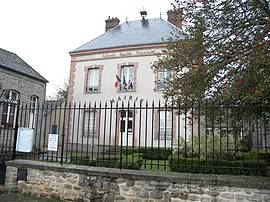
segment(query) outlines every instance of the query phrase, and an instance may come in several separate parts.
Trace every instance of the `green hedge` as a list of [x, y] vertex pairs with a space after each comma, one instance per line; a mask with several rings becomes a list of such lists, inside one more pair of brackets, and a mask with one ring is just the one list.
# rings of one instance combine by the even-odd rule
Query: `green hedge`
[[99, 156], [96, 160], [96, 166], [105, 167], [109, 167], [113, 168], [117, 167], [117, 163], [120, 158], [120, 156], [118, 155], [106, 155], [102, 156]]
[[171, 159], [171, 171], [175, 172], [188, 173], [197, 173], [216, 174], [220, 174], [243, 175], [254, 175], [267, 176], [268, 174], [268, 168], [266, 162], [262, 160], [239, 160], [231, 161], [210, 159], [200, 158], [202, 159], [194, 158], [185, 158], [181, 156], [178, 157], [178, 155], [173, 155]]
[[123, 148], [122, 150], [122, 154], [127, 155], [136, 154], [140, 153], [140, 155], [144, 158], [142, 159], [155, 160], [168, 160], [169, 156], [171, 155], [172, 151], [170, 148], [166, 148], [160, 147], [161, 148], [155, 147], [142, 147], [138, 148]]
[[76, 154], [72, 154], [70, 157], [70, 161], [72, 164], [83, 165], [90, 165], [89, 156], [86, 154], [82, 153], [78, 153]]
[[105, 167], [116, 168], [129, 169], [138, 170], [141, 168], [142, 164], [142, 156], [141, 156], [138, 154], [131, 154], [127, 155], [122, 155], [122, 158], [120, 158], [120, 155], [114, 156], [101, 157], [96, 160], [96, 166]]
[[122, 156], [122, 159], [119, 159], [117, 165], [118, 168], [127, 169], [139, 170], [141, 168], [143, 159], [142, 160], [142, 156], [138, 153], [137, 154], [133, 154], [125, 155]]
[[169, 156], [171, 156], [172, 152], [173, 151], [169, 148], [147, 148], [143, 154], [144, 154], [143, 157], [144, 159], [155, 160], [168, 160]]

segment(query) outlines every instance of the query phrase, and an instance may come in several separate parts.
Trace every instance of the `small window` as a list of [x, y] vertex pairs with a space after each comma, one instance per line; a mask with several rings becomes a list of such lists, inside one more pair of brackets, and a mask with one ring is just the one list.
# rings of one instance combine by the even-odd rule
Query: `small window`
[[159, 111], [158, 116], [158, 138], [161, 139], [167, 139], [167, 140], [172, 138], [172, 112], [170, 111]]
[[166, 79], [170, 78], [172, 74], [172, 72], [171, 71], [163, 70], [159, 70], [157, 74], [158, 74], [157, 77], [157, 82], [156, 80], [157, 84], [157, 90], [163, 90], [165, 87], [166, 83]]
[[30, 104], [30, 105], [32, 113], [33, 113], [37, 110], [36, 109], [38, 102], [38, 97], [34, 95], [32, 97], [31, 95]]
[[125, 92], [129, 91], [132, 92], [136, 91], [136, 81], [137, 73], [138, 63], [130, 62], [129, 63], [125, 63], [119, 64], [117, 66], [118, 70], [117, 79], [115, 87], [117, 87], [118, 92]]
[[90, 92], [95, 92], [99, 91], [99, 69], [95, 68], [97, 69], [89, 69], [88, 72], [88, 78], [87, 91]]
[[94, 66], [86, 66], [85, 69], [85, 92], [88, 93], [93, 93], [100, 92], [101, 90], [101, 73], [103, 68], [104, 67], [100, 65]]
[[134, 80], [134, 66], [123, 66], [121, 69], [121, 76], [122, 80], [120, 88], [121, 91], [131, 91], [133, 90]]
[[97, 115], [98, 115], [97, 111], [86, 111], [84, 115], [84, 136], [92, 136], [92, 137], [97, 135]]
[[38, 103], [38, 97], [34, 95], [32, 97], [31, 95], [30, 104], [30, 109], [31, 107], [30, 111], [29, 124], [29, 128], [35, 128], [36, 120], [37, 107]]
[[5, 93], [5, 100], [3, 104], [3, 111], [2, 115], [1, 126], [5, 128], [15, 128], [15, 123], [17, 111], [17, 107], [19, 98], [19, 92], [12, 90], [7, 90]]

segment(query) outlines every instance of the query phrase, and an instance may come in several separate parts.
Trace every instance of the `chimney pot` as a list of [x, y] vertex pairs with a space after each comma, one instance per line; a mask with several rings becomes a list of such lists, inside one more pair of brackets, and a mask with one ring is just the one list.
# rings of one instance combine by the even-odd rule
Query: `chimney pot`
[[182, 13], [183, 13], [181, 9], [177, 9], [179, 10], [169, 10], [167, 11], [168, 21], [169, 22], [176, 26], [176, 27], [181, 28], [182, 26]]
[[119, 25], [120, 21], [117, 17], [112, 17], [111, 19], [109, 15], [108, 20], [105, 20], [106, 25], [105, 28], [105, 32], [106, 32]]

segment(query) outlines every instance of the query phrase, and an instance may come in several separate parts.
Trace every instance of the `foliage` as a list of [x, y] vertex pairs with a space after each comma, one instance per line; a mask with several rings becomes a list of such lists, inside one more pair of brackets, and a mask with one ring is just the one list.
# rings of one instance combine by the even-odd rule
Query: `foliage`
[[72, 164], [83, 165], [88, 165], [90, 164], [89, 157], [87, 154], [81, 153], [77, 153], [79, 154], [72, 154], [70, 157], [70, 161]]
[[68, 82], [69, 84], [68, 80], [64, 80], [63, 84], [59, 86], [57, 86], [57, 89], [55, 94], [51, 97], [51, 96], [46, 99], [48, 100], [54, 100], [63, 101], [67, 101], [68, 91]]
[[[172, 36], [166, 50], [160, 56], [158, 62], [153, 65], [154, 70], [164, 69], [173, 72], [170, 78], [166, 78], [166, 86], [164, 92], [164, 97], [168, 100], [172, 100], [179, 103], [190, 102], [194, 99], [201, 100], [207, 99], [214, 100], [228, 100], [231, 102], [240, 101], [240, 103], [255, 102], [270, 102], [270, 13], [270, 4], [269, 0], [222, 0], [218, 1], [210, 0], [193, 0], [181, 2], [176, 0], [174, 4], [174, 10], [183, 10], [183, 27], [180, 28], [179, 35]], [[188, 36], [184, 41], [182, 35]]]
[[144, 160], [143, 163], [142, 167], [139, 169], [142, 170], [152, 171], [159, 172], [166, 172], [170, 171], [170, 161], [168, 160]]
[[142, 157], [138, 154], [140, 153], [135, 153], [137, 154], [124, 155], [123, 154], [122, 159], [120, 159], [117, 163], [117, 167], [119, 168], [128, 169], [139, 170], [141, 168], [142, 164]]
[[169, 148], [157, 147], [141, 147], [139, 148], [126, 148], [122, 150], [122, 153], [126, 155], [138, 153], [140, 153], [140, 157], [141, 155], [143, 159], [156, 160], [160, 160], [169, 159], [167, 158], [171, 155], [171, 151], [173, 151]]
[[232, 133], [224, 134], [220, 134], [218, 130], [214, 133], [209, 131], [209, 134], [200, 134], [200, 138], [199, 136], [195, 136], [191, 139], [186, 141], [182, 138], [179, 139], [178, 146], [175, 150], [174, 153], [179, 153], [183, 154], [187, 157], [196, 157], [212, 159], [220, 159], [229, 160], [238, 159], [238, 156], [236, 152], [239, 150], [241, 151], [241, 147], [240, 140], [237, 134]]
[[144, 159], [155, 160], [167, 160], [171, 154], [171, 152], [172, 152], [170, 148], [166, 148], [160, 147], [161, 148], [155, 147], [156, 148], [152, 147], [154, 148], [147, 148], [144, 152], [143, 157]]
[[194, 173], [217, 174], [243, 175], [256, 175], [267, 176], [269, 171], [266, 162], [262, 160], [256, 160], [258, 159], [250, 160], [236, 160], [232, 161], [222, 160], [211, 160], [204, 158], [188, 158], [181, 156], [175, 154], [175, 155], [172, 156], [171, 161], [171, 171], [175, 172]]
[[[209, 151], [209, 155], [197, 155], [198, 151], [194, 145], [193, 150], [188, 143], [185, 150], [182, 146], [181, 149], [181, 153], [175, 152], [166, 159], [153, 160], [153, 158], [147, 159], [143, 157], [142, 153], [139, 153], [139, 147], [134, 153], [130, 154], [105, 155], [99, 157], [95, 160], [90, 160], [88, 155], [83, 153], [75, 154], [71, 156], [71, 164], [94, 166], [127, 169], [139, 170], [162, 171], [166, 172], [166, 171], [190, 173], [220, 174], [243, 175], [254, 175], [269, 176], [268, 166], [270, 153], [264, 150], [255, 150], [248, 152], [244, 152], [240, 150], [233, 152], [233, 158], [219, 158], [218, 153], [218, 147], [213, 149], [216, 150], [215, 156], [212, 156], [213, 152]], [[210, 136], [209, 134], [210, 144], [214, 141], [217, 144], [216, 140], [211, 140]], [[152, 148], [156, 152], [158, 148]], [[183, 151], [187, 151], [187, 155], [184, 154]], [[168, 151], [165, 149], [159, 148], [164, 151]], [[209, 150], [212, 148], [209, 145]], [[203, 138], [201, 142], [204, 142]]]

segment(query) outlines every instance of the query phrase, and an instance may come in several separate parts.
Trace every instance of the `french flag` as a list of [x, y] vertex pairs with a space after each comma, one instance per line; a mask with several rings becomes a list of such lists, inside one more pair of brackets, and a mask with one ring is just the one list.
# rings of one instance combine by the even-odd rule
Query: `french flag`
[[116, 76], [115, 87], [117, 88], [121, 82], [121, 81], [120, 77], [116, 74]]

